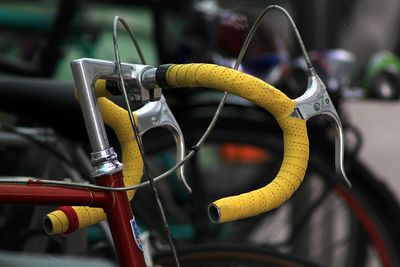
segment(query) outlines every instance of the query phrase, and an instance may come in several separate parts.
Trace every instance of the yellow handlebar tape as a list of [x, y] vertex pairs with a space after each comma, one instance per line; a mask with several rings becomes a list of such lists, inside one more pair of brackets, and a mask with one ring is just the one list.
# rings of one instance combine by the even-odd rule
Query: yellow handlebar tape
[[112, 80], [97, 79], [95, 82], [95, 87], [94, 89], [96, 97], [101, 98], [99, 97], [104, 97], [108, 98], [112, 96], [118, 95], [122, 95], [122, 91], [119, 90], [118, 84], [116, 81]]
[[[98, 101], [104, 122], [111, 127], [114, 131], [122, 148], [122, 162], [124, 165], [123, 173], [125, 186], [130, 186], [139, 183], [143, 173], [143, 163], [137, 143], [135, 140], [134, 132], [131, 128], [128, 112], [104, 97], [100, 97]], [[61, 207], [55, 211], [46, 215], [47, 227], [47, 232], [51, 234], [70, 233], [76, 230], [99, 222], [107, 218], [102, 208], [83, 207], [75, 206], [73, 207]], [[133, 198], [135, 191], [127, 191], [129, 201]], [[96, 83], [96, 87], [102, 88], [103, 81], [100, 84]]]
[[102, 79], [99, 79], [95, 81], [95, 89], [94, 89], [96, 97], [100, 98], [101, 97], [108, 97], [112, 96], [112, 93], [108, 90], [107, 89], [107, 81]]
[[295, 100], [291, 100], [283, 93], [265, 82], [250, 75], [228, 68], [210, 64], [186, 64], [182, 65], [171, 65], [165, 71], [165, 81], [169, 87], [206, 87], [228, 92], [242, 97], [256, 104], [270, 112], [275, 118], [283, 131], [284, 143], [284, 153], [282, 165], [276, 177], [268, 184], [260, 189], [239, 195], [224, 198], [211, 203], [209, 210], [211, 220], [219, 223], [232, 221], [266, 212], [280, 206], [291, 197], [304, 178], [309, 156], [309, 145], [305, 120], [290, 117], [296, 104]]

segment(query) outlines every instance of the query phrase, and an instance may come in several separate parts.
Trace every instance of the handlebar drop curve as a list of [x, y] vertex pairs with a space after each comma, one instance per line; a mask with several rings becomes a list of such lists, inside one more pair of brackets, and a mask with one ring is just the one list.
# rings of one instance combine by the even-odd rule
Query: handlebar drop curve
[[174, 88], [187, 87], [206, 87], [228, 92], [244, 98], [258, 105], [271, 113], [277, 121], [283, 132], [284, 148], [283, 162], [277, 175], [268, 185], [256, 190], [235, 196], [223, 198], [212, 203], [209, 207], [209, 213], [211, 221], [219, 223], [232, 221], [266, 212], [278, 207], [288, 200], [297, 189], [303, 180], [308, 163], [309, 155], [309, 144], [305, 120], [297, 118], [291, 116], [296, 105], [296, 101], [289, 98], [279, 90], [259, 79], [247, 74], [228, 68], [210, 64], [183, 64], [181, 65], [166, 65], [159, 67], [157, 80], [160, 86], [165, 86]]

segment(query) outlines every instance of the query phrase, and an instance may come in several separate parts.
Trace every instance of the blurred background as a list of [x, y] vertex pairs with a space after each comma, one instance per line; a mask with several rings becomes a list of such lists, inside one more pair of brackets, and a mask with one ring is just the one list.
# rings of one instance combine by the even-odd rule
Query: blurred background
[[[351, 61], [350, 66], [339, 67], [347, 74], [346, 86], [361, 89], [350, 91], [344, 102], [344, 108], [353, 123], [360, 128], [364, 140], [361, 155], [377, 173], [389, 181], [400, 196], [400, 179], [396, 178], [400, 170], [400, 165], [396, 164], [397, 138], [400, 133], [398, 92], [399, 88], [398, 76], [399, 68], [397, 56], [400, 51], [400, 36], [398, 32], [400, 5], [398, 0], [357, 0], [251, 1], [240, 0], [202, 1], [82, 1], [72, 0], [12, 1], [2, 0], [0, 4], [0, 74], [5, 76], [44, 77], [59, 80], [72, 81], [69, 64], [71, 60], [83, 57], [93, 57], [110, 60], [114, 58], [112, 47], [112, 22], [115, 15], [123, 16], [133, 28], [139, 39], [148, 63], [155, 65], [168, 62], [213, 61], [221, 64], [233, 61], [238, 53], [246, 33], [260, 10], [269, 4], [279, 4], [288, 9], [296, 22], [308, 50], [320, 52], [335, 49], [342, 49], [349, 53], [346, 60]], [[276, 12], [271, 12], [263, 22], [248, 53], [248, 57], [272, 54], [278, 55], [278, 60], [285, 61], [299, 57], [300, 51], [285, 18]], [[138, 57], [127, 34], [120, 30], [120, 44], [123, 61], [138, 62]], [[265, 76], [269, 72], [274, 61], [269, 59], [264, 62], [252, 62], [253, 73]], [[358, 101], [361, 94], [364, 101]]]
[[[262, 1], [258, 0], [157, 0], [84, 1], [80, 0], [0, 0], [0, 120], [12, 124], [52, 127], [56, 133], [69, 140], [59, 150], [65, 152], [71, 150], [70, 140], [79, 140], [87, 150], [87, 138], [83, 128], [78, 105], [73, 109], [71, 61], [85, 57], [114, 60], [112, 33], [113, 18], [118, 15], [125, 18], [139, 40], [147, 63], [155, 66], [168, 63], [209, 62], [232, 67], [248, 31], [261, 10], [272, 3], [286, 8], [293, 17], [317, 71], [325, 83], [341, 117], [346, 130], [347, 153], [355, 163], [348, 168], [358, 175], [355, 184], [361, 186], [353, 192], [348, 188], [349, 197], [362, 193], [367, 207], [374, 206], [375, 217], [390, 222], [390, 230], [382, 236], [398, 233], [397, 207], [380, 217], [382, 210], [389, 201], [375, 201], [375, 182], [383, 188], [381, 195], [386, 196], [385, 188], [379, 181], [384, 181], [400, 201], [400, 172], [398, 139], [400, 135], [400, 36], [398, 28], [400, 24], [400, 0], [301, 0]], [[263, 21], [248, 49], [240, 69], [275, 85], [292, 98], [300, 96], [306, 88], [307, 77], [300, 49], [289, 23], [283, 15], [273, 10]], [[263, 163], [271, 163], [268, 171], [281, 161], [267, 153], [277, 152], [278, 136], [275, 131], [272, 135], [272, 144], [255, 144], [270, 149], [242, 162], [234, 157], [223, 166], [224, 155], [230, 157], [229, 151], [206, 146], [189, 168], [193, 177], [198, 177], [203, 166], [206, 174], [223, 180], [217, 185], [232, 183], [231, 174], [266, 173]], [[288, 238], [288, 245], [281, 240], [268, 240], [267, 244], [273, 247], [280, 246], [280, 252], [288, 252], [288, 246], [300, 255], [308, 255], [304, 251], [304, 236], [330, 221], [331, 228], [317, 234], [316, 251], [323, 242], [327, 251], [338, 242], [332, 229], [360, 226], [346, 197], [337, 198], [339, 205], [331, 205], [331, 199], [327, 197], [316, 214], [326, 220], [317, 225], [306, 226], [301, 234]], [[166, 206], [178, 219], [176, 239], [202, 240], [219, 233], [222, 240], [232, 238], [229, 231], [236, 233], [231, 224], [218, 233], [218, 227], [207, 222], [205, 209], [199, 212], [199, 206], [206, 207], [209, 202], [200, 193], [194, 207], [188, 208], [190, 216], [182, 215], [180, 204], [194, 200], [179, 192], [177, 197], [167, 191]], [[327, 127], [318, 120], [310, 120], [310, 135], [316, 142], [311, 145], [328, 164], [321, 170], [315, 162], [309, 176], [326, 187], [328, 193], [340, 186], [337, 176], [331, 181], [333, 170], [332, 128]], [[204, 122], [197, 122], [192, 118], [208, 119], [201, 109], [195, 114], [193, 109], [217, 104], [220, 96], [206, 95], [209, 99], [198, 98], [192, 99], [184, 94], [177, 97], [164, 90], [169, 104], [184, 127], [198, 129]], [[327, 257], [350, 254], [354, 251], [346, 248], [363, 248], [350, 257], [337, 257], [353, 263], [347, 265], [340, 261], [327, 261], [333, 266], [399, 266], [395, 265], [374, 265], [375, 256], [363, 257], [371, 250], [364, 243], [372, 237], [357, 233], [363, 227], [356, 228], [357, 232], [348, 231], [353, 235], [345, 238], [358, 243], [339, 248]], [[21, 165], [15, 166], [21, 155], [1, 146], [4, 152], [0, 169], [2, 175], [20, 175]], [[123, 62], [140, 63], [139, 58], [128, 34], [120, 27], [119, 42]], [[250, 116], [245, 112], [232, 113], [234, 119], [244, 116], [250, 132], [240, 129], [239, 133], [264, 134], [272, 129], [252, 129], [269, 120], [264, 116], [259, 122], [251, 109]], [[31, 85], [38, 92], [29, 92], [29, 81], [13, 89], [18, 79], [34, 78], [61, 82], [59, 87]], [[14, 237], [8, 227], [19, 227], [5, 221], [17, 212], [8, 209], [10, 216], [0, 221], [3, 241], [0, 247], [7, 247]], [[150, 228], [160, 229], [154, 221], [156, 211], [146, 206], [148, 202], [145, 197], [143, 215]], [[24, 243], [17, 240], [11, 244], [15, 248], [36, 251], [35, 242], [25, 236], [19, 240], [29, 240]], [[113, 253], [110, 244], [105, 249], [94, 242], [88, 254]], [[202, 193], [227, 190], [222, 194], [232, 193], [227, 188], [206, 184]], [[351, 216], [334, 225], [337, 210], [349, 212]], [[37, 233], [41, 227], [41, 211], [32, 216], [36, 224], [31, 232]], [[363, 188], [363, 174], [368, 173], [370, 166], [374, 182]], [[250, 107], [249, 103], [241, 102], [233, 97], [228, 104], [236, 108]], [[239, 229], [238, 239], [247, 235], [251, 225]], [[302, 194], [319, 203], [305, 185]], [[29, 159], [20, 161], [36, 163], [38, 158], [36, 149]], [[252, 241], [260, 242], [259, 233], [252, 228]], [[223, 160], [219, 162], [210, 156], [217, 151], [221, 153]], [[157, 150], [165, 141], [151, 139]], [[291, 203], [290, 209], [297, 211], [303, 202], [299, 204]], [[287, 216], [296, 229], [302, 224]], [[76, 252], [76, 240], [70, 243], [69, 250]], [[54, 252], [53, 243], [65, 244], [52, 238], [49, 245]], [[398, 242], [394, 242], [393, 253], [397, 258]], [[228, 174], [226, 179], [219, 177], [221, 170]], [[192, 232], [186, 231], [188, 222], [192, 223]], [[171, 165], [175, 158], [163, 157]], [[62, 116], [49, 116], [49, 110]], [[327, 262], [324, 257], [319, 257], [317, 262]], [[230, 122], [229, 108], [225, 122]], [[332, 244], [326, 242], [326, 236], [331, 237]], [[36, 170], [34, 166], [27, 166], [28, 171]], [[379, 242], [374, 250], [380, 252]], [[358, 156], [364, 164], [358, 165]], [[186, 122], [185, 116], [194, 121]], [[360, 258], [367, 265], [359, 264]], [[42, 172], [50, 176], [47, 169]], [[217, 143], [222, 141], [214, 136]]]

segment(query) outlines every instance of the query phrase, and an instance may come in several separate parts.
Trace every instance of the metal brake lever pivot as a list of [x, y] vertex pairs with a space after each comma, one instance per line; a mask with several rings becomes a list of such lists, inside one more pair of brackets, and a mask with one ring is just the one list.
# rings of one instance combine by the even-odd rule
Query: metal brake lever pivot
[[296, 99], [297, 104], [294, 112], [292, 116], [306, 120], [317, 115], [326, 115], [335, 128], [335, 166], [337, 174], [341, 176], [350, 188], [351, 184], [344, 170], [344, 152], [345, 152], [343, 128], [338, 114], [330, 98], [325, 85], [316, 73], [313, 68], [309, 68], [309, 73], [307, 89], [303, 95]]
[[[183, 160], [185, 156], [185, 147], [184, 138], [182, 132], [165, 99], [163, 95], [162, 95], [159, 101], [150, 102], [138, 110], [134, 112], [137, 116], [137, 125], [140, 135], [142, 135], [147, 131], [153, 128], [160, 127], [166, 128], [173, 134], [176, 144], [176, 151], [177, 163]], [[192, 191], [186, 180], [184, 172], [184, 164], [177, 170], [177, 177], [180, 182], [188, 192], [192, 192]]]

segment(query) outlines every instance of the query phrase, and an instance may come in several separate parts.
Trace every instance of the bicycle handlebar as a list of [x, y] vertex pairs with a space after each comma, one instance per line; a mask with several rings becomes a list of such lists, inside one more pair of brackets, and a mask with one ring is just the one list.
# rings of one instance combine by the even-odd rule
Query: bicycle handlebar
[[[284, 156], [280, 170], [275, 178], [267, 185], [257, 190], [235, 196], [227, 197], [213, 202], [209, 207], [210, 219], [214, 222], [222, 223], [252, 216], [271, 210], [283, 204], [294, 192], [298, 188], [304, 177], [308, 162], [309, 152], [309, 146], [305, 120], [293, 116], [296, 105], [296, 101], [288, 98], [284, 93], [261, 80], [250, 75], [228, 68], [210, 64], [187, 64], [183, 65], [165, 65], [158, 68], [155, 74], [155, 78], [159, 86], [176, 88], [183, 87], [208, 87], [238, 95], [258, 105], [271, 113], [275, 118], [283, 131], [284, 141]], [[143, 165], [127, 112], [104, 97], [98, 99], [100, 109], [105, 123], [113, 128], [122, 147], [124, 170], [124, 179], [125, 185], [138, 184], [143, 173]], [[105, 214], [101, 209], [86, 207], [63, 207], [47, 216], [53, 225], [51, 234], [71, 232], [79, 228], [93, 224], [105, 219]], [[94, 83], [97, 90], [97, 96], [107, 96], [103, 83]], [[135, 191], [129, 191], [128, 195], [131, 200]]]
[[308, 162], [309, 154], [309, 144], [305, 120], [297, 118], [291, 116], [296, 105], [296, 101], [289, 98], [282, 92], [261, 80], [252, 76], [235, 70], [211, 64], [190, 64], [186, 65], [173, 65], [159, 68], [160, 72], [164, 72], [165, 80], [160, 82], [173, 88], [184, 87], [207, 87], [231, 93], [242, 97], [258, 105], [271, 113], [275, 118], [283, 131], [284, 141], [284, 153], [282, 165], [276, 177], [266, 186], [250, 192], [217, 200], [209, 206], [209, 215], [211, 220], [219, 223], [226, 222], [257, 215], [275, 208], [283, 204], [294, 192], [298, 188], [304, 177]]

